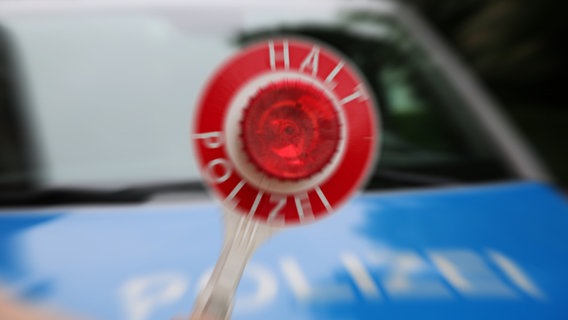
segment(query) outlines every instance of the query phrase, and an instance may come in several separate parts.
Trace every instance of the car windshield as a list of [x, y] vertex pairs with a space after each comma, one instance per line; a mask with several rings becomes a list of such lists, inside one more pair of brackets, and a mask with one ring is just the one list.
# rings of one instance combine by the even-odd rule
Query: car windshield
[[347, 56], [361, 71], [374, 93], [380, 110], [382, 126], [380, 159], [367, 188], [390, 188], [447, 183], [478, 182], [511, 178], [511, 174], [486, 133], [471, 114], [466, 100], [459, 96], [435, 64], [409, 33], [386, 14], [357, 9], [303, 11], [274, 8], [256, 9], [244, 8], [212, 9], [192, 7], [148, 12], [55, 13], [0, 17], [0, 189], [9, 191], [15, 188], [48, 188], [66, 186], [123, 187], [151, 183], [197, 182], [201, 180], [191, 149], [190, 136], [193, 112], [208, 78], [223, 61], [245, 44], [272, 35], [298, 35], [324, 42]]

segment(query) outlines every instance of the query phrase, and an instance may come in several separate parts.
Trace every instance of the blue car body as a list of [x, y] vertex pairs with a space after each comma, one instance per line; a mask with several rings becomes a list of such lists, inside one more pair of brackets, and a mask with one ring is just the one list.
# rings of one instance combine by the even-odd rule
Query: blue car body
[[[364, 193], [354, 198], [337, 213], [316, 224], [284, 230], [267, 242], [254, 256], [246, 271], [238, 291], [234, 319], [470, 319], [567, 319], [568, 279], [565, 274], [568, 267], [568, 208], [562, 196], [546, 184], [527, 182], [516, 182], [490, 185], [385, 193]], [[220, 205], [208, 202], [190, 204], [76, 208], [49, 210], [2, 211], [0, 218], [0, 280], [20, 296], [100, 319], [169, 319], [174, 315], [188, 315], [197, 290], [214, 263], [221, 245], [222, 233]]]

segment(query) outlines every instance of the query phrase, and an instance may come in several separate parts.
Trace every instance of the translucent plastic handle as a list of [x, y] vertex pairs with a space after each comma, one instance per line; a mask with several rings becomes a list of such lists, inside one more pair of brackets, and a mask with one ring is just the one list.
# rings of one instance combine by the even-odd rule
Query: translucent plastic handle
[[248, 261], [256, 249], [278, 229], [259, 222], [258, 222], [246, 216], [235, 213], [225, 209], [224, 217], [225, 225], [225, 237], [221, 254], [209, 280], [205, 286], [199, 293], [189, 320], [226, 320], [230, 318], [232, 312], [234, 296], [243, 272]]

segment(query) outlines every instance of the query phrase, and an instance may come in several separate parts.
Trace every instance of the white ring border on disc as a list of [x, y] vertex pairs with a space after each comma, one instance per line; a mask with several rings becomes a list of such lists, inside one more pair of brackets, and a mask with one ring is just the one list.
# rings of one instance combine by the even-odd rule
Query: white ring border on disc
[[[259, 190], [282, 194], [295, 194], [309, 190], [319, 185], [332, 175], [344, 156], [348, 130], [345, 116], [338, 99], [323, 83], [307, 75], [298, 72], [284, 71], [274, 72], [270, 71], [252, 79], [240, 87], [229, 103], [227, 116], [225, 118], [224, 129], [227, 151], [229, 158], [234, 164], [236, 169], [246, 181], [258, 188]], [[240, 138], [241, 134], [240, 130], [243, 113], [250, 100], [258, 91], [271, 83], [283, 80], [289, 80], [305, 82], [318, 88], [331, 101], [339, 116], [340, 128], [340, 137], [338, 147], [330, 162], [318, 173], [309, 178], [296, 181], [285, 181], [270, 177], [263, 173], [249, 160], [245, 154], [242, 142]]]

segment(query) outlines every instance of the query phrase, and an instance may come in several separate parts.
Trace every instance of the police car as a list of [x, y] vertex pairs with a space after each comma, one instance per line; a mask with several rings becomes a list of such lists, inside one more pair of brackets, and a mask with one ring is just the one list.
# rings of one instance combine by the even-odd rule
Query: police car
[[182, 1], [3, 1], [0, 11], [0, 287], [22, 299], [96, 319], [168, 319], [189, 314], [198, 290], [205, 285], [222, 245], [221, 205], [206, 192], [191, 144], [195, 110], [209, 78], [223, 62], [249, 44], [266, 38], [288, 36], [317, 41], [347, 58], [359, 70], [374, 98], [380, 115], [380, 154], [363, 191], [346, 202], [335, 215], [275, 235], [257, 251], [246, 268], [237, 293], [233, 319], [483, 319], [566, 319], [568, 315], [567, 239], [568, 208], [562, 195], [555, 190], [547, 173], [473, 76], [411, 7], [388, 1]]

